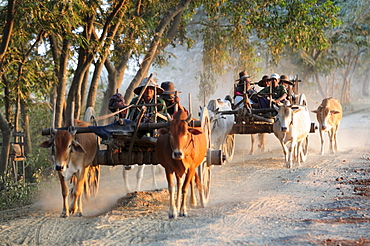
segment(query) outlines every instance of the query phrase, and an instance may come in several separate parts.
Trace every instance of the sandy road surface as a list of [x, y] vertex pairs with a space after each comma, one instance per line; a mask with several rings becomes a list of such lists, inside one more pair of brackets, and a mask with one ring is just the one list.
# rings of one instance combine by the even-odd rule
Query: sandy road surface
[[[267, 137], [267, 154], [248, 155], [250, 136], [237, 136], [237, 150], [232, 163], [219, 167], [214, 166], [212, 170], [211, 201], [207, 208], [189, 209], [189, 218], [167, 219], [168, 195], [165, 189], [154, 191], [135, 193], [115, 201], [126, 193], [122, 186], [121, 167], [112, 168], [104, 167], [99, 195], [84, 207], [85, 217], [71, 217], [65, 220], [59, 217], [61, 210], [61, 197], [57, 182], [45, 185], [45, 191], [34, 205], [25, 208], [0, 212], [0, 245], [370, 245], [370, 147], [370, 111], [364, 111], [344, 117], [340, 128], [339, 139], [340, 152], [335, 155], [318, 155], [320, 145], [318, 133], [310, 134], [309, 153], [308, 160], [299, 168], [287, 169], [283, 167], [283, 155], [278, 142], [272, 134]], [[152, 190], [149, 167], [147, 168], [143, 189]], [[163, 173], [158, 173], [157, 178], [161, 187], [166, 187]], [[135, 175], [133, 171], [132, 181]]]

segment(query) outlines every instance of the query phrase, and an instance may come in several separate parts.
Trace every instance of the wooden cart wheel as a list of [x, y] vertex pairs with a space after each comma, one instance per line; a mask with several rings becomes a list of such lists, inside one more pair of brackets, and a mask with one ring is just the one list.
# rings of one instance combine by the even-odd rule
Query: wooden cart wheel
[[222, 152], [225, 154], [226, 158], [226, 163], [230, 163], [232, 161], [235, 149], [235, 136], [234, 134], [230, 134], [229, 136], [228, 134], [222, 146]]
[[[199, 190], [200, 201], [201, 207], [205, 207], [208, 204], [209, 200], [210, 189], [211, 175], [211, 166], [207, 166], [207, 157], [205, 157], [203, 161], [198, 167], [198, 175], [202, 186]], [[211, 137], [210, 122], [209, 117], [208, 110], [205, 106], [204, 108], [202, 108], [200, 120], [201, 120], [201, 127], [203, 132], [206, 136], [207, 142], [207, 153], [209, 148], [210, 149], [211, 145]]]
[[307, 160], [308, 148], [308, 135], [302, 142], [301, 147], [301, 151], [299, 157], [300, 157], [302, 162], [305, 162]]

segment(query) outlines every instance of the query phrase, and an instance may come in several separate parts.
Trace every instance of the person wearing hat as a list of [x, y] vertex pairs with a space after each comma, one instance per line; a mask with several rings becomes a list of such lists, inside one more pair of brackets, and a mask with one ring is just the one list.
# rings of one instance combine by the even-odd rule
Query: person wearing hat
[[[243, 71], [239, 73], [240, 78], [235, 81], [239, 81], [237, 85], [236, 86], [234, 97], [235, 101], [235, 106], [236, 104], [238, 109], [247, 105], [244, 104], [248, 104], [252, 105], [258, 102], [251, 100], [252, 95], [256, 94], [257, 92], [254, 87], [252, 87], [250, 76], [244, 71]], [[248, 100], [243, 103], [240, 102], [245, 100], [244, 99], [244, 98]]]
[[[271, 85], [262, 89], [262, 90], [257, 93], [266, 97], [259, 97], [258, 99], [258, 103], [260, 108], [269, 108], [270, 106], [270, 101], [272, 101], [276, 104], [283, 103], [287, 96], [287, 91], [285, 87], [283, 85], [279, 85], [280, 76], [275, 73], [270, 76]], [[271, 93], [273, 94], [271, 96], [270, 92]]]
[[270, 81], [271, 83], [270, 78], [270, 76], [268, 75], [264, 75], [258, 83], [258, 86], [262, 87], [266, 87], [270, 86]]
[[[118, 93], [114, 94], [109, 100], [108, 107], [108, 109], [113, 113], [123, 109], [127, 106], [124, 99], [123, 95], [117, 92]], [[119, 113], [118, 113], [117, 117], [120, 118], [125, 118], [127, 113], [127, 111], [123, 111]]]
[[[161, 95], [160, 93], [160, 98], [161, 98], [165, 101], [166, 105], [167, 111], [170, 115], [172, 117], [175, 112], [176, 114], [176, 111], [181, 109], [187, 112], [187, 111], [180, 103], [180, 98], [176, 95], [181, 94], [181, 92], [176, 90], [175, 89], [174, 83], [170, 81], [166, 81], [161, 83], [161, 88], [164, 90]], [[177, 109], [176, 110], [176, 105], [177, 107]]]
[[[247, 74], [248, 73], [244, 70], [239, 73], [239, 79], [238, 79], [235, 81], [239, 83], [236, 84], [236, 88], [235, 92], [234, 97], [238, 95], [240, 95], [244, 93], [245, 86], [244, 85], [251, 82], [250, 77], [251, 79], [251, 76]], [[246, 91], [248, 91], [247, 89]]]
[[287, 98], [292, 104], [295, 103], [296, 96], [295, 95], [293, 90], [294, 84], [294, 82], [289, 80], [289, 77], [286, 75], [281, 75], [280, 78], [280, 84], [284, 86], [285, 86], [288, 95]]
[[[156, 96], [162, 94], [164, 90], [156, 84], [156, 83], [152, 78], [148, 78], [148, 77], [143, 79], [139, 86], [134, 89], [134, 94], [141, 95], [141, 99], [139, 96], [133, 98], [129, 105], [135, 105], [152, 104], [152, 106], [147, 106], [146, 111], [145, 111], [141, 122], [148, 123], [152, 123], [157, 121], [160, 122], [165, 122], [166, 117], [167, 113], [166, 106], [164, 100]], [[132, 107], [129, 111], [129, 119], [136, 121], [139, 115], [141, 107]], [[161, 115], [156, 115], [155, 112], [161, 112], [162, 116]], [[141, 93], [145, 86], [146, 86], [145, 91]], [[162, 105], [156, 105], [160, 103]], [[161, 116], [157, 118], [156, 116]]]

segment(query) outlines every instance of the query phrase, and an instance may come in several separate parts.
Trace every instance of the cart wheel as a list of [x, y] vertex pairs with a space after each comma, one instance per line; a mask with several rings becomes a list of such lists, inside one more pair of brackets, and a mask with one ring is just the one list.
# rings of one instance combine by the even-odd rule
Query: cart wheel
[[307, 104], [307, 100], [305, 94], [300, 94], [298, 98], [298, 104], [300, 105], [309, 106]]
[[[201, 207], [205, 207], [208, 204], [209, 200], [210, 189], [211, 173], [211, 166], [207, 165], [207, 158], [206, 156], [202, 163], [198, 167], [198, 175], [202, 186], [199, 190], [200, 201]], [[202, 130], [205, 135], [206, 135], [207, 143], [207, 148], [208, 150], [211, 146], [211, 137], [210, 122], [209, 118], [208, 109], [205, 107], [203, 107], [201, 113], [201, 118], [200, 116]]]
[[206, 160], [204, 160], [200, 166], [198, 168], [198, 174], [200, 181], [202, 185], [199, 190], [200, 201], [201, 207], [205, 208], [209, 201], [210, 190], [211, 174], [211, 166], [208, 166]]
[[308, 136], [302, 141], [301, 146], [301, 151], [299, 155], [299, 158], [300, 156], [302, 162], [305, 162], [307, 160], [308, 148]]
[[227, 135], [227, 136], [222, 146], [222, 152], [225, 153], [226, 157], [226, 162], [229, 163], [232, 161], [235, 149], [235, 135], [233, 134], [231, 135]]

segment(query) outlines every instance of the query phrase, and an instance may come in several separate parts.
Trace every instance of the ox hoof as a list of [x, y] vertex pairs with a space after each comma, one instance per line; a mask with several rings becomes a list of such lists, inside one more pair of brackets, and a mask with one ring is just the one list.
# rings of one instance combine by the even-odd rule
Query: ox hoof
[[83, 216], [82, 212], [78, 212], [74, 214], [76, 215], [74, 216], [78, 217], [82, 217]]
[[63, 212], [64, 213], [61, 213], [60, 217], [63, 218], [68, 218], [69, 216], [69, 215]]
[[291, 168], [293, 166], [289, 163], [285, 163], [284, 166], [286, 168]]
[[169, 214], [169, 219], [176, 219], [177, 217], [177, 215], [175, 214]]
[[180, 217], [188, 217], [188, 213], [182, 213], [181, 212]]

